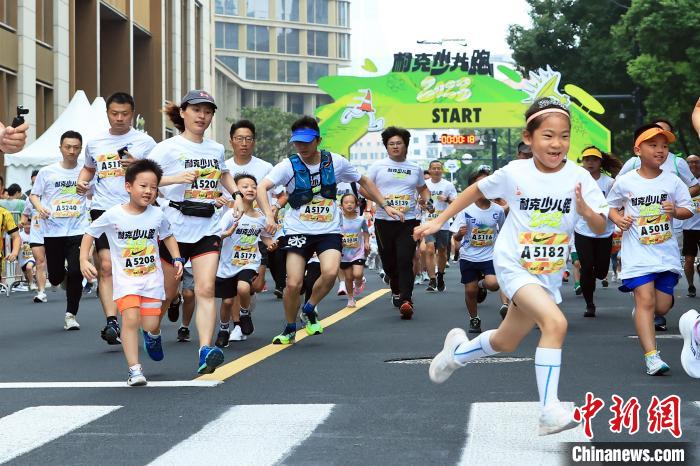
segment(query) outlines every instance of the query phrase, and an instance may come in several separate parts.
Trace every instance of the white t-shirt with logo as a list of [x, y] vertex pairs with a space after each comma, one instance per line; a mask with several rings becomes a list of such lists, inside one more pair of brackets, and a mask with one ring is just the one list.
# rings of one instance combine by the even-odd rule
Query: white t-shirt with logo
[[32, 250], [30, 244], [30, 233], [25, 233], [24, 229], [20, 229], [19, 234], [21, 240], [21, 244], [20, 253], [18, 258], [20, 267], [24, 267], [24, 265], [31, 261], [35, 262]]
[[[163, 197], [171, 201], [180, 202], [184, 200], [205, 203], [215, 203], [216, 198], [220, 196], [220, 177], [229, 171], [224, 161], [224, 146], [210, 139], [204, 139], [202, 143], [196, 143], [178, 135], [158, 143], [148, 157], [159, 163], [163, 170], [163, 176], [174, 176], [186, 171], [199, 170], [199, 174], [193, 183], [183, 184], [176, 184], [160, 187]], [[186, 216], [173, 207], [168, 206], [163, 209], [171, 224], [172, 231], [178, 242], [187, 243], [194, 243], [207, 236], [220, 234], [219, 223], [221, 213], [218, 209], [211, 218]]]
[[163, 275], [158, 242], [172, 235], [169, 222], [161, 209], [150, 204], [142, 214], [132, 214], [126, 211], [122, 205], [115, 205], [88, 226], [86, 233], [95, 238], [105, 234], [109, 242], [113, 277], [113, 301], [128, 295], [135, 295], [161, 300], [165, 299]]
[[453, 233], [457, 233], [464, 225], [468, 228], [461, 242], [460, 251], [460, 259], [472, 262], [483, 262], [492, 260], [494, 247], [499, 231], [502, 227], [506, 216], [503, 208], [498, 204], [491, 202], [490, 207], [483, 209], [474, 204], [469, 206], [455, 216], [455, 219], [450, 228]]
[[477, 183], [480, 190], [487, 199], [504, 198], [511, 208], [495, 244], [493, 259], [499, 283], [506, 295], [510, 298], [525, 284], [538, 284], [549, 292], [557, 303], [561, 302], [560, 288], [575, 224], [578, 218], [574, 190], [577, 183], [581, 183], [583, 199], [594, 212], [607, 216], [609, 209], [602, 193], [589, 172], [571, 162], [566, 162], [557, 173], [544, 173], [536, 168], [534, 159], [513, 161]]
[[342, 222], [342, 253], [341, 262], [351, 262], [365, 258], [365, 252], [364, 243], [365, 239], [364, 234], [368, 229], [365, 219], [361, 215], [353, 219], [343, 217]]
[[[606, 228], [602, 234], [594, 234], [591, 230], [587, 223], [583, 218], [579, 218], [575, 226], [575, 232], [581, 235], [593, 238], [607, 238], [611, 236], [614, 230], [615, 225], [611, 220], [607, 219]], [[604, 196], [607, 196], [611, 189], [615, 181], [614, 179], [602, 173], [601, 173], [599, 178], [595, 180], [602, 192]]]
[[669, 271], [681, 274], [680, 255], [677, 243], [674, 239], [675, 234], [670, 216], [662, 212], [661, 203], [667, 200], [672, 201], [676, 207], [681, 207], [693, 210], [687, 186], [674, 174], [664, 171], [658, 176], [652, 179], [643, 178], [636, 169], [618, 177], [607, 197], [609, 205], [615, 208], [625, 207], [625, 214], [633, 217], [633, 224], [629, 230], [623, 232], [621, 253], [622, 267], [620, 278], [626, 279], [659, 272]]
[[62, 167], [60, 161], [40, 169], [31, 193], [40, 197], [42, 206], [51, 213], [49, 218], [39, 220], [43, 225], [41, 229], [44, 237], [61, 237], [83, 235], [88, 224], [88, 219], [85, 204], [86, 200], [85, 196], [78, 195], [76, 190], [77, 180], [81, 169], [78, 165], [72, 169], [66, 169]]
[[[376, 162], [369, 167], [367, 177], [373, 181], [383, 196], [387, 204], [404, 213], [405, 219], [409, 220], [418, 218], [418, 213], [416, 207], [418, 194], [416, 189], [426, 185], [423, 175], [423, 171], [416, 163], [407, 161], [397, 162], [389, 158], [385, 158]], [[388, 215], [384, 210], [378, 208], [375, 217], [376, 219], [397, 221]]]
[[217, 277], [226, 278], [234, 277], [243, 270], [252, 270], [257, 272], [260, 268], [262, 256], [258, 246], [261, 236], [270, 237], [264, 230], [266, 223], [264, 214], [256, 217], [245, 214], [236, 219], [234, 210], [229, 210], [221, 217], [220, 226], [222, 232], [236, 224], [233, 234], [223, 239], [217, 273]]
[[43, 244], [43, 231], [42, 233], [43, 222], [40, 221], [39, 215], [31, 202], [27, 201], [25, 204], [25, 208], [22, 214], [29, 219], [31, 224], [30, 235], [30, 243], [39, 244]]
[[[430, 191], [434, 209], [433, 214], [425, 210], [423, 220], [428, 221], [438, 217], [449, 205], [449, 203], [438, 199], [438, 196], [443, 195], [452, 202], [457, 197], [457, 193], [456, 189], [452, 183], [442, 178], [439, 182], [435, 183], [430, 179], [429, 179], [424, 181]], [[441, 230], [450, 230], [450, 221], [443, 223]]]
[[[284, 217], [283, 227], [284, 235], [303, 234], [311, 235], [330, 234], [340, 234], [341, 216], [336, 200], [323, 198], [319, 193], [315, 194], [311, 202], [302, 206], [298, 209], [290, 208]], [[276, 165], [266, 178], [272, 182], [274, 186], [283, 186], [291, 196], [295, 188], [294, 173], [291, 161], [287, 158]], [[362, 176], [349, 161], [340, 155], [332, 153], [332, 160], [336, 183], [347, 182], [358, 182]], [[320, 179], [320, 164], [306, 165], [311, 175], [311, 188], [320, 188], [321, 184]]]
[[[239, 174], [248, 174], [255, 177], [257, 184], [260, 184], [261, 182], [273, 168], [272, 164], [255, 156], [252, 156], [250, 161], [244, 165], [238, 165], [233, 157], [225, 161], [225, 164], [232, 176], [234, 177]], [[270, 203], [274, 202], [274, 196], [278, 195], [284, 191], [283, 187], [278, 187], [269, 191], [268, 192], [268, 199]], [[230, 199], [231, 195], [224, 190], [223, 191], [225, 196]]]
[[692, 207], [693, 217], [690, 218], [683, 221], [683, 230], [700, 230], [700, 195], [692, 198], [691, 201]]
[[125, 170], [121, 165], [118, 150], [127, 146], [127, 151], [136, 159], [142, 159], [147, 157], [156, 144], [153, 138], [144, 133], [131, 128], [125, 135], [113, 135], [106, 131], [87, 143], [85, 149], [85, 167], [95, 169], [94, 186], [94, 195], [91, 208], [97, 210], [105, 210], [115, 205], [128, 202], [129, 198], [125, 188], [124, 174]]

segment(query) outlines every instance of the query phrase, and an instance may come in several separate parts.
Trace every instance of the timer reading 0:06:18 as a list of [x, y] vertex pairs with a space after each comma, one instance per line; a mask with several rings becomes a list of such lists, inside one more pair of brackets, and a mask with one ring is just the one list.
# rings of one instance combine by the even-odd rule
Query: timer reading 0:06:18
[[443, 134], [440, 138], [440, 143], [446, 145], [471, 145], [478, 144], [479, 138], [474, 134], [465, 135]]

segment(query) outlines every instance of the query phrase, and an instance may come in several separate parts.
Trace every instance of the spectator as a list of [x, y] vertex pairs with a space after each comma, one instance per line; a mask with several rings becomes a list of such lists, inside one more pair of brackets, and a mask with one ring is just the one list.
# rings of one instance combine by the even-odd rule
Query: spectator
[[3, 207], [12, 213], [20, 213], [24, 210], [24, 206], [25, 202], [22, 198], [23, 194], [21, 188], [18, 184], [14, 183], [7, 188], [7, 196], [0, 204]]
[[23, 199], [27, 200], [31, 192], [31, 188], [32, 188], [34, 184], [39, 170], [37, 169], [36, 169], [32, 171], [30, 181], [31, 179], [31, 185], [29, 189], [24, 192]]

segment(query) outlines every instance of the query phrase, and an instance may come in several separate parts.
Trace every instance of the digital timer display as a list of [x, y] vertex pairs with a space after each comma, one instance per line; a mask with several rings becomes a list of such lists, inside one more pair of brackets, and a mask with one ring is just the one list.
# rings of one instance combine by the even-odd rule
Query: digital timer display
[[440, 138], [440, 143], [446, 145], [474, 145], [479, 143], [479, 138], [475, 134], [463, 135], [446, 134], [442, 134]]

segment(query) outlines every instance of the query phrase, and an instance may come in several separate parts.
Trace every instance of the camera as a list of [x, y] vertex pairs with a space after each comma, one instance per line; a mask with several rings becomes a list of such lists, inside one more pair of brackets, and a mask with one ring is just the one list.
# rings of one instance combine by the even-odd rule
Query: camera
[[25, 109], [22, 105], [16, 107], [17, 112], [17, 116], [13, 119], [11, 126], [15, 128], [21, 125], [25, 122], [23, 115], [25, 115], [29, 113], [29, 109]]
[[118, 153], [120, 159], [123, 159], [127, 157], [126, 151], [127, 153], [128, 148], [129, 147], [125, 146], [117, 150], [117, 154]]

